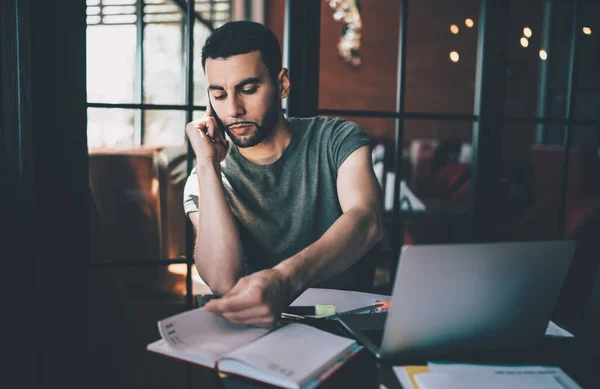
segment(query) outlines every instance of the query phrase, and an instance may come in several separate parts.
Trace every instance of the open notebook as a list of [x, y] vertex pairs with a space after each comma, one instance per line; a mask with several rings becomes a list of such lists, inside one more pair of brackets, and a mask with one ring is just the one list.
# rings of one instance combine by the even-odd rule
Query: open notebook
[[285, 388], [312, 388], [316, 386], [352, 356], [362, 349], [355, 340], [339, 336], [304, 324], [294, 323], [279, 327], [273, 330], [235, 325], [218, 316], [199, 308], [175, 315], [158, 322], [161, 339], [146, 346], [149, 351], [216, 369], [222, 372], [240, 376]]

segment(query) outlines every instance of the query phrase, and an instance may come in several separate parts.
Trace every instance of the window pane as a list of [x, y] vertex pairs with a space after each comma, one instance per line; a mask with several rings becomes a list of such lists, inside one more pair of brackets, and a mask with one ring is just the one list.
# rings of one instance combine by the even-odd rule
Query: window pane
[[132, 25], [89, 25], [87, 29], [87, 96], [89, 102], [122, 103], [130, 103], [139, 101], [135, 95], [136, 26]]
[[506, 85], [505, 114], [509, 116], [526, 117], [533, 117], [538, 115], [538, 96], [540, 92], [540, 85], [543, 85], [543, 75], [549, 62], [541, 59], [539, 55], [540, 50], [549, 50], [547, 43], [550, 31], [546, 29], [546, 24], [543, 19], [544, 12], [544, 2], [534, 1], [525, 3], [517, 0], [510, 0], [510, 16], [507, 34], [507, 62]]
[[[423, 0], [409, 3], [408, 17], [405, 103], [407, 112], [473, 113], [474, 102], [479, 8], [480, 0], [469, 0], [458, 3], [450, 1], [442, 2], [435, 0]], [[396, 78], [389, 79], [395, 82]]]
[[[342, 58], [338, 50], [341, 39], [342, 23], [334, 19], [335, 12], [327, 3], [322, 2], [320, 49], [319, 98], [319, 109], [334, 109], [395, 110], [399, 14], [399, 2], [395, 0], [379, 0], [369, 2], [367, 9], [361, 12], [362, 28], [362, 39], [360, 46], [361, 65], [357, 68], [353, 67]], [[294, 86], [294, 76], [291, 75], [292, 89]]]
[[144, 146], [182, 146], [185, 142], [185, 111], [150, 110], [146, 110], [144, 113], [145, 122], [144, 137]]
[[578, 119], [596, 120], [599, 118], [598, 107], [600, 107], [600, 90], [597, 86], [599, 82], [589, 82], [593, 80], [598, 80], [598, 69], [600, 69], [600, 46], [598, 37], [600, 36], [600, 2], [595, 1], [593, 2], [580, 2], [582, 10], [581, 15], [582, 19], [578, 31], [578, 45], [577, 62], [578, 70], [576, 92], [576, 98], [574, 110], [574, 117]]
[[508, 205], [505, 209], [505, 221], [509, 223], [514, 223], [519, 221], [526, 213], [530, 208], [532, 204], [532, 187], [533, 183], [531, 174], [532, 168], [531, 153], [532, 147], [535, 143], [536, 131], [536, 123], [505, 123], [503, 128], [502, 141], [503, 139], [501, 170], [502, 174], [506, 179], [508, 187], [507, 196], [507, 201]]
[[[144, 102], [151, 104], [183, 104], [185, 95], [184, 80], [185, 80], [183, 70], [185, 65], [182, 51], [184, 44], [181, 23], [176, 21], [171, 23], [151, 23], [146, 25], [144, 37]], [[174, 15], [180, 15], [181, 11], [177, 11]]]
[[[584, 146], [598, 148], [600, 153], [600, 130], [597, 125], [593, 126], [574, 126], [571, 130], [572, 134], [571, 138], [571, 142], [573, 146]], [[598, 175], [598, 179], [600, 180], [600, 175]], [[598, 155], [599, 159], [600, 161], [600, 155]]]
[[[571, 51], [572, 18], [574, 9], [573, 2], [525, 2], [512, 0], [510, 5], [511, 11], [508, 52], [509, 56], [506, 103], [506, 113], [510, 116], [533, 116], [559, 118], [565, 118], [568, 99], [568, 87], [570, 79], [569, 64]], [[579, 24], [576, 28], [578, 36], [578, 45], [576, 55], [577, 81], [574, 86], [575, 102], [572, 113], [576, 119], [596, 120], [597, 116], [597, 108], [600, 103], [600, 93], [592, 81], [596, 76], [600, 54], [597, 38], [592, 29], [590, 36], [582, 30], [597, 23], [600, 12], [600, 4], [596, 2], [581, 2]]]
[[136, 10], [136, 7], [132, 5], [128, 6], [113, 6], [105, 7], [102, 9], [102, 13], [106, 15], [112, 15], [131, 14], [135, 14]]
[[207, 88], [205, 74], [202, 65], [201, 56], [202, 48], [207, 38], [211, 32], [209, 28], [196, 20], [194, 27], [194, 105], [200, 106], [204, 106], [208, 103], [207, 96]]
[[136, 2], [136, 0], [102, 0], [103, 5], [124, 5], [135, 4]]
[[[430, 0], [410, 2], [406, 50], [407, 58], [405, 93], [405, 110], [418, 112], [473, 113], [473, 108], [477, 31], [477, 17], [479, 10], [479, 2], [475, 0], [464, 2], [458, 8], [454, 2], [442, 2]], [[361, 8], [362, 30], [362, 40], [360, 46], [361, 66], [353, 67], [343, 59], [338, 51], [341, 35], [340, 30], [345, 25], [333, 19], [338, 13], [325, 4], [322, 12], [321, 29], [319, 108], [375, 110], [395, 111], [397, 102], [398, 41], [401, 10], [400, 2], [393, 0], [369, 1], [369, 8]], [[452, 24], [460, 25], [459, 34], [455, 35], [449, 30]], [[454, 62], [449, 58], [452, 51], [458, 52], [458, 62]], [[465, 26], [465, 18], [470, 18], [475, 22], [470, 28]]]
[[[555, 239], [557, 228], [556, 214], [559, 208], [558, 200], [561, 189], [561, 179], [564, 155], [562, 143], [540, 144], [536, 142], [536, 123], [505, 123], [503, 134], [503, 150], [502, 173], [509, 185], [506, 219], [510, 222], [513, 235], [507, 235], [511, 238], [518, 235], [520, 239]], [[593, 197], [600, 186], [600, 178], [595, 170], [599, 151], [599, 135], [597, 126], [574, 126], [572, 130], [572, 144], [567, 173], [567, 208], [566, 223], [572, 227], [576, 225], [576, 217], [570, 217], [577, 213], [577, 206], [585, 203], [584, 198]], [[581, 202], [570, 205], [572, 200]]]
[[136, 122], [135, 115], [139, 115], [139, 111], [127, 109], [88, 108], [87, 112], [88, 116], [87, 128], [88, 138], [88, 147], [131, 147], [137, 144], [135, 135], [139, 130], [139, 126]]

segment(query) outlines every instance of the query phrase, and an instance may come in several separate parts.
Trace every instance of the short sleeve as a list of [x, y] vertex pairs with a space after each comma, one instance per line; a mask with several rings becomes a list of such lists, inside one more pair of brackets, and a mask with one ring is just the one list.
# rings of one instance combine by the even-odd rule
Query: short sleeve
[[188, 177], [184, 188], [183, 195], [183, 204], [185, 215], [189, 217], [190, 213], [198, 211], [199, 190], [198, 180], [195, 167], [193, 168]]
[[367, 133], [357, 124], [353, 122], [340, 119], [333, 127], [329, 145], [330, 154], [337, 170], [349, 155], [362, 146], [370, 144], [370, 139]]

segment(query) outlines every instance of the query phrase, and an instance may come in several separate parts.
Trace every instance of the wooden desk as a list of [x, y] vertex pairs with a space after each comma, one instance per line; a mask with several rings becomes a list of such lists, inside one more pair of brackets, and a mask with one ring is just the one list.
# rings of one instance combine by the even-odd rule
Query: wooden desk
[[[584, 389], [600, 388], [600, 345], [591, 343], [587, 338], [558, 338], [547, 338], [540, 346], [532, 347], [515, 348], [470, 354], [456, 355], [447, 355], [443, 360], [455, 362], [491, 364], [529, 364], [555, 366], [559, 366], [579, 384]], [[366, 349], [338, 371], [318, 388], [323, 389], [333, 388], [396, 389], [402, 389], [392, 370], [392, 365], [417, 364], [425, 364], [427, 360], [410, 360], [379, 363]], [[241, 388], [253, 389], [275, 387], [232, 377], [221, 379], [216, 372], [212, 370], [175, 361], [168, 363], [178, 363], [189, 366], [192, 371], [192, 388], [212, 388], [216, 389]], [[170, 359], [162, 356], [151, 356], [155, 358]]]

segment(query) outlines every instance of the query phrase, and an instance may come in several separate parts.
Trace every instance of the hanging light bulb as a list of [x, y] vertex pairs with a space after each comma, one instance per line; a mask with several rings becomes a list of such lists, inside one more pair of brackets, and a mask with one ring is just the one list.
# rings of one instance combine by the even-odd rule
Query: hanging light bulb
[[341, 22], [344, 26], [342, 35], [338, 43], [337, 47], [339, 55], [348, 63], [353, 67], [357, 67], [361, 65], [360, 51], [362, 31], [362, 22], [360, 13], [358, 7], [357, 0], [324, 0], [334, 12], [333, 15], [334, 20]]

